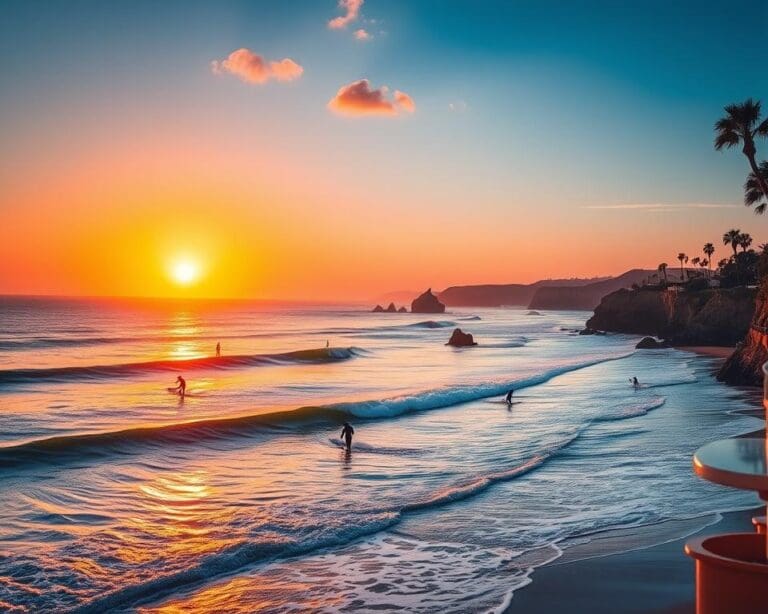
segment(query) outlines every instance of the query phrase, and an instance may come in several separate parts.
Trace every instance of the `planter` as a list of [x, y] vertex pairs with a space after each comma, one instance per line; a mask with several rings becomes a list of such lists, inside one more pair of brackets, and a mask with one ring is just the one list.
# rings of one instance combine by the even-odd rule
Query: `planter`
[[759, 612], [768, 612], [768, 565], [765, 558], [766, 539], [765, 535], [754, 533], [733, 533], [692, 539], [685, 546], [686, 553], [696, 561], [696, 614], [753, 614]]

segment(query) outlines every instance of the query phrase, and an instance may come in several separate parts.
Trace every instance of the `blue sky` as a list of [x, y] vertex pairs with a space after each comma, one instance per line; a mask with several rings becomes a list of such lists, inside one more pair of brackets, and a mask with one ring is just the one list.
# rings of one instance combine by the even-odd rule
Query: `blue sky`
[[[343, 30], [328, 29], [327, 21], [343, 12], [333, 0], [250, 2], [3, 2], [5, 17], [0, 24], [0, 111], [2, 179], [19, 184], [30, 181], [31, 164], [41, 179], [68, 160], [93, 158], [106, 141], [122, 151], [134, 139], [207, 143], [213, 161], [235, 156], [243, 162], [228, 180], [235, 183], [252, 179], [297, 224], [312, 224], [316, 214], [326, 233], [352, 232], [385, 254], [417, 249], [425, 241], [466, 228], [485, 235], [506, 227], [516, 236], [543, 232], [546, 249], [584, 252], [584, 260], [562, 266], [552, 259], [539, 269], [512, 267], [508, 276], [524, 278], [567, 274], [612, 274], [631, 264], [646, 266], [717, 238], [732, 225], [759, 237], [764, 222], [739, 205], [747, 164], [738, 152], [714, 152], [711, 128], [726, 103], [768, 95], [765, 46], [768, 2], [487, 2], [365, 0], [357, 19]], [[415, 102], [416, 112], [406, 117], [340, 119], [325, 106], [341, 87], [362, 79], [407, 93]], [[244, 47], [272, 61], [289, 57], [305, 69], [300, 79], [287, 83], [246, 84], [230, 75], [212, 75], [209, 63]], [[466, 281], [474, 269], [451, 263], [460, 279], [452, 279], [436, 259], [413, 284], [438, 278], [433, 285]], [[486, 282], [500, 275], [492, 251], [463, 255], [463, 263], [476, 256]], [[4, 216], [31, 205], [16, 197], [0, 203]], [[399, 232], [399, 241], [376, 234], [389, 224]], [[364, 27], [373, 37], [366, 42], [353, 39], [355, 29]], [[652, 254], [642, 242], [641, 231], [655, 238]], [[735, 205], [740, 207], [685, 208], [688, 204]], [[595, 237], [628, 233], [621, 243]], [[614, 207], [658, 203], [657, 209]], [[626, 254], [616, 261], [612, 255], [621, 245]], [[394, 272], [375, 283], [394, 283]], [[534, 242], [523, 240], [520, 250], [530, 250]], [[283, 202], [306, 201], [306, 209]], [[250, 164], [255, 178], [241, 175]], [[768, 142], [759, 150], [768, 158]], [[438, 239], [434, 251], [448, 244]]]

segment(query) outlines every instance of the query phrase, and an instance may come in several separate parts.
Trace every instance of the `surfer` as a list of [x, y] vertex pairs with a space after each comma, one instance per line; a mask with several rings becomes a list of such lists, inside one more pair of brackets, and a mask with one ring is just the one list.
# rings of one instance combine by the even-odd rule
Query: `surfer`
[[186, 389], [186, 380], [180, 375], [176, 377], [177, 386], [177, 390], [180, 397], [184, 398]]
[[221, 355], [221, 346], [220, 342], [217, 342], [215, 350], [216, 354], [216, 357], [220, 357]]
[[510, 389], [506, 395], [505, 400], [508, 405], [512, 405], [512, 398], [514, 391], [514, 389]]
[[346, 449], [351, 451], [352, 439], [354, 432], [354, 428], [347, 422], [345, 422], [342, 429], [340, 437], [345, 441]]
[[640, 384], [636, 376], [634, 377], [633, 377], [631, 381], [633, 388], [637, 389], [640, 388]]

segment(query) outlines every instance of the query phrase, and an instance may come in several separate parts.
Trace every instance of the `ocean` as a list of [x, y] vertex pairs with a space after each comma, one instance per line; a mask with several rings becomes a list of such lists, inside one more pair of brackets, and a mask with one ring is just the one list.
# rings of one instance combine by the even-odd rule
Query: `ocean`
[[[537, 580], [535, 570], [576, 552], [607, 553], [677, 538], [717, 521], [721, 512], [755, 506], [754, 495], [709, 484], [693, 476], [690, 457], [702, 443], [755, 429], [762, 423], [742, 412], [755, 406], [745, 393], [714, 381], [713, 359], [673, 349], [637, 351], [629, 335], [579, 336], [586, 312], [531, 312], [521, 309], [452, 309], [446, 314], [374, 314], [359, 306], [207, 301], [0, 298], [0, 610], [14, 612], [126, 612], [491, 612], [514, 611], [514, 592]], [[479, 346], [457, 349], [444, 345], [455, 326], [474, 334]], [[345, 420], [356, 428], [351, 453], [342, 450], [339, 433]], [[183, 399], [169, 391], [179, 374], [186, 378], [188, 395]], [[513, 386], [515, 403], [509, 408], [501, 398]], [[636, 376], [643, 385], [635, 391], [628, 380]], [[219, 341], [223, 357], [212, 356]]]

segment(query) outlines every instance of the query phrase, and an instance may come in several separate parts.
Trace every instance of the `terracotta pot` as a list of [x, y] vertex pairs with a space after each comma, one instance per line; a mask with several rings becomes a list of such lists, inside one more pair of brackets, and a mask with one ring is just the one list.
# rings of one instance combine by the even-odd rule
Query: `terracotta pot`
[[692, 539], [685, 545], [685, 552], [696, 560], [696, 614], [754, 614], [758, 612], [768, 612], [768, 564], [765, 557], [766, 549], [766, 536], [758, 533], [733, 533]]

